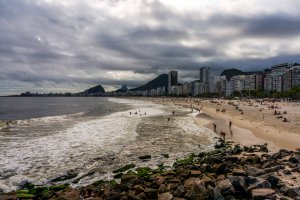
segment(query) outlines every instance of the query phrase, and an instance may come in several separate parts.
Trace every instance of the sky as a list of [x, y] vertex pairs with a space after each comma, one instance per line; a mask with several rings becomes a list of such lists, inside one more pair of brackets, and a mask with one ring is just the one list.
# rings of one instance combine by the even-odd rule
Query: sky
[[235, 68], [247, 71], [262, 70], [276, 64], [287, 62], [300, 62], [300, 0], [164, 0], [0, 0], [0, 95], [16, 94], [27, 91], [36, 92], [77, 92], [96, 85], [101, 84], [108, 91], [120, 88], [124, 83], [130, 88], [139, 86], [161, 74], [166, 73], [171, 70], [178, 70], [180, 82], [198, 79], [200, 67], [207, 66], [211, 68], [213, 73], [219, 73], [224, 69]]

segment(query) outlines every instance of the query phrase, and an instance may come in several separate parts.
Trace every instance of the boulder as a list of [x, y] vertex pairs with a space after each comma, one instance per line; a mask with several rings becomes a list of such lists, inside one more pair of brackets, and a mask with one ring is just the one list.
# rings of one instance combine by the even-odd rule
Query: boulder
[[255, 200], [263, 200], [267, 199], [272, 200], [276, 200], [276, 196], [275, 196], [276, 194], [274, 190], [270, 189], [261, 188], [259, 189], [255, 189], [251, 191], [252, 199]]
[[286, 192], [289, 197], [293, 198], [297, 198], [298, 197], [299, 199], [300, 195], [300, 186], [296, 186], [292, 187], [289, 187]]
[[240, 169], [235, 169], [237, 168], [233, 169], [232, 174], [234, 176], [245, 176], [248, 174], [244, 171], [246, 170]]
[[270, 189], [272, 187], [270, 183], [267, 181], [263, 179], [259, 179], [258, 181], [253, 184], [249, 185], [249, 188], [248, 186], [247, 191], [250, 191], [254, 189], [259, 189], [261, 188], [266, 189], [264, 188]]
[[279, 180], [279, 178], [277, 176], [273, 175], [269, 175], [266, 180], [270, 183], [272, 188], [277, 188]]
[[169, 192], [165, 193], [163, 193], [158, 195], [158, 200], [169, 200], [173, 199], [173, 195]]
[[177, 197], [184, 197], [185, 193], [186, 193], [185, 189], [183, 185], [179, 185], [181, 186], [178, 186], [174, 193], [174, 196]]
[[249, 167], [246, 172], [249, 176], [257, 176], [261, 175], [265, 173], [264, 170], [256, 168], [257, 167]]
[[214, 190], [214, 194], [218, 196], [217, 194], [221, 194], [223, 197], [229, 195], [234, 195], [235, 191], [234, 187], [233, 186], [229, 180], [228, 179], [224, 179], [226, 180], [223, 180], [217, 183], [217, 184]]

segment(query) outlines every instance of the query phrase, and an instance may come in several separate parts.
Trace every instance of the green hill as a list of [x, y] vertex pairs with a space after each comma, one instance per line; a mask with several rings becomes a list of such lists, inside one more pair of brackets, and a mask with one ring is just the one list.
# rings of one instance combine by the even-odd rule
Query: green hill
[[156, 89], [156, 88], [165, 86], [165, 88], [168, 84], [168, 75], [166, 74], [162, 74], [160, 75], [154, 79], [147, 83], [139, 87], [132, 89], [130, 90], [135, 91], [143, 91], [152, 89]]

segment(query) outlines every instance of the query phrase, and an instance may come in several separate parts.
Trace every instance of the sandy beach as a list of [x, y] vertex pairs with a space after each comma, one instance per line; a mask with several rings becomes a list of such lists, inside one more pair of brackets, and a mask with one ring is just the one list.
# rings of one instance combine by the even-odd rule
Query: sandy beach
[[[213, 124], [216, 124], [216, 133], [220, 134], [221, 131], [226, 133], [226, 140], [232, 140], [237, 143], [243, 145], [263, 144], [268, 143], [268, 147], [271, 152], [274, 152], [283, 149], [295, 150], [300, 147], [300, 135], [297, 131], [300, 127], [300, 108], [299, 103], [262, 101], [247, 100], [243, 101], [235, 100], [225, 100], [211, 99], [207, 100], [201, 99], [173, 98], [156, 98], [150, 100], [162, 104], [176, 105], [198, 110], [199, 114], [195, 119], [195, 123], [201, 126], [204, 126], [214, 130]], [[229, 127], [229, 121], [233, 123], [230, 131]], [[288, 122], [283, 122], [285, 117]], [[274, 114], [276, 109], [276, 115]]]

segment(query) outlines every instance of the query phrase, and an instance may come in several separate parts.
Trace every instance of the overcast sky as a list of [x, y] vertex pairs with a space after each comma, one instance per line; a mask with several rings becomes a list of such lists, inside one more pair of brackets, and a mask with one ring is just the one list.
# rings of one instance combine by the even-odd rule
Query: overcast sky
[[180, 81], [187, 81], [198, 78], [199, 67], [210, 66], [216, 73], [226, 68], [236, 68], [248, 71], [267, 68], [274, 64], [285, 62], [300, 62], [300, 0], [161, 0], [0, 0], [0, 95], [20, 93], [28, 90], [34, 92], [52, 92], [80, 91], [94, 85], [101, 84], [108, 90], [118, 88], [123, 84], [133, 87], [138, 86], [150, 80], [158, 75], [175, 69], [179, 70]]

